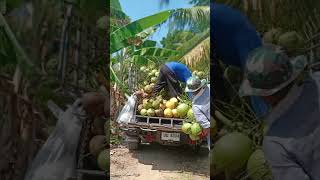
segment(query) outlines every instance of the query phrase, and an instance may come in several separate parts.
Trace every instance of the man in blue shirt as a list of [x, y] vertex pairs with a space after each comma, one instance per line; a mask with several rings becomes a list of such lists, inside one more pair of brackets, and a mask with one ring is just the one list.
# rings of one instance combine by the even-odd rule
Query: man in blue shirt
[[188, 79], [188, 78], [192, 76], [192, 73], [186, 65], [176, 62], [168, 62], [160, 68], [160, 71], [157, 83], [154, 88], [153, 90], [153, 94], [155, 94], [159, 92], [165, 87], [170, 97], [176, 97], [182, 94], [182, 89], [180, 86], [180, 82], [186, 83]]
[[[220, 4], [215, 3], [211, 3], [211, 17], [212, 21], [211, 28], [211, 39], [212, 37], [211, 46], [213, 49], [213, 78], [214, 78], [216, 94], [223, 96], [225, 92], [223, 82], [221, 69], [219, 69], [219, 65], [217, 59], [228, 65], [232, 65], [238, 67], [243, 70], [245, 66], [248, 55], [255, 49], [262, 46], [262, 41], [259, 35], [255, 29], [244, 15], [239, 11], [230, 7]], [[268, 107], [266, 103], [260, 97], [254, 96], [250, 97], [252, 107], [258, 117], [260, 117], [267, 113]]]

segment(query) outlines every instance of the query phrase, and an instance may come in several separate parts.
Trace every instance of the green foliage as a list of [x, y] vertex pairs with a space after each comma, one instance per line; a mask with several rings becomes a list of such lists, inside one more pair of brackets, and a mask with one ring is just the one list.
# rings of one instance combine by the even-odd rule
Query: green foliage
[[190, 0], [189, 2], [190, 4], [194, 4], [196, 6], [209, 6], [210, 4], [210, 0]]
[[112, 32], [117, 29], [124, 25], [128, 24], [130, 21], [130, 19], [122, 10], [119, 0], [111, 0], [110, 3], [110, 18], [111, 32]]
[[107, 7], [107, 5], [108, 5], [106, 0], [97, 0], [93, 1], [87, 0], [79, 0], [80, 13], [83, 17], [84, 20], [88, 22], [96, 22], [97, 19], [102, 16], [105, 15]]
[[[274, 0], [262, 0], [256, 1], [256, 5], [251, 1], [247, 1], [248, 3], [246, 7], [242, 0], [217, 0], [217, 2], [229, 5], [235, 8], [242, 10], [249, 18], [254, 25], [255, 25], [258, 32], [263, 33], [273, 28], [281, 28], [285, 32], [292, 31], [296, 31], [300, 34], [307, 38], [309, 38], [320, 29], [319, 13], [320, 1], [316, 0], [307, 0], [303, 1], [297, 0], [284, 0], [280, 1]], [[291, 18], [296, 17], [298, 18]]]
[[97, 26], [98, 28], [106, 30], [108, 27], [108, 23], [107, 25], [108, 21], [108, 18], [110, 17], [106, 16], [103, 16], [99, 18], [97, 22]]
[[169, 30], [171, 31], [177, 29], [186, 29], [190, 30], [194, 32], [201, 32], [209, 28], [210, 24], [210, 7], [208, 6], [195, 6], [197, 7], [187, 8], [183, 8], [175, 10], [172, 13], [169, 20]]
[[21, 0], [6, 0], [6, 3], [7, 9], [9, 12], [13, 9], [18, 7], [22, 5], [23, 1]]
[[176, 30], [172, 32], [169, 32], [167, 36], [163, 38], [160, 42], [163, 46], [164, 48], [168, 49], [177, 50], [183, 44], [191, 39], [191, 38], [196, 34], [190, 31], [186, 31]]
[[113, 9], [117, 10], [122, 11], [122, 8], [120, 3], [119, 0], [110, 0], [110, 8]]
[[170, 15], [170, 11], [164, 11], [138, 20], [118, 29], [111, 33], [110, 38], [110, 52], [113, 53], [127, 46], [127, 42], [125, 41], [130, 38], [134, 37], [139, 33], [151, 27], [161, 23], [165, 21]]
[[16, 54], [14, 50], [13, 44], [11, 42], [8, 38], [8, 37], [4, 31], [4, 29], [2, 28], [0, 28], [0, 64], [1, 66], [5, 66], [7, 64], [13, 64], [17, 63]]
[[178, 54], [178, 52], [173, 50], [160, 48], [148, 47], [147, 48], [143, 48], [138, 50], [133, 53], [135, 55], [144, 56], [148, 56], [165, 57], [170, 57]]
[[138, 49], [149, 47], [155, 47], [156, 45], [156, 41], [149, 40], [145, 40], [142, 44], [136, 47]]

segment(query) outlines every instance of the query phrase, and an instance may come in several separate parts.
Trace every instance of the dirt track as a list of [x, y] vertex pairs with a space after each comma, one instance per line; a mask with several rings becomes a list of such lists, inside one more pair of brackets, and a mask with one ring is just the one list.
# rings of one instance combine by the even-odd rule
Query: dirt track
[[111, 148], [111, 164], [110, 169], [111, 173], [110, 175], [112, 180], [206, 180], [210, 179], [209, 174], [210, 169], [209, 165], [208, 152], [206, 149], [201, 149], [199, 153], [196, 155], [188, 149], [173, 147], [169, 147], [157, 145], [141, 145], [137, 151], [130, 152], [125, 146], [120, 146]]

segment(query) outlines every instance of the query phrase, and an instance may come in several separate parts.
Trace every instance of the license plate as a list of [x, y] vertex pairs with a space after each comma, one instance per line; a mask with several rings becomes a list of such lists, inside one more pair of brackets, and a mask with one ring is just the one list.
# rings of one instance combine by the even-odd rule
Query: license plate
[[161, 135], [161, 140], [167, 140], [176, 141], [180, 141], [180, 133], [170, 133], [162, 132]]

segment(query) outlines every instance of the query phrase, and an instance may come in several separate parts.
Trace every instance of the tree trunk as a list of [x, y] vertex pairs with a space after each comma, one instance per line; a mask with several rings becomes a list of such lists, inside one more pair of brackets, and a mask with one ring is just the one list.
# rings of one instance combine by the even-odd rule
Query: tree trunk
[[74, 79], [74, 84], [77, 86], [79, 86], [79, 68], [80, 58], [81, 42], [81, 29], [80, 26], [77, 30], [76, 37], [75, 58], [75, 62]]
[[72, 13], [73, 5], [71, 4], [70, 3], [67, 7], [65, 20], [63, 25], [62, 30], [60, 42], [59, 60], [58, 69], [58, 78], [60, 81], [60, 86], [63, 87], [65, 78], [65, 75], [67, 60], [66, 58], [68, 53], [68, 32], [70, 24], [70, 21]]

